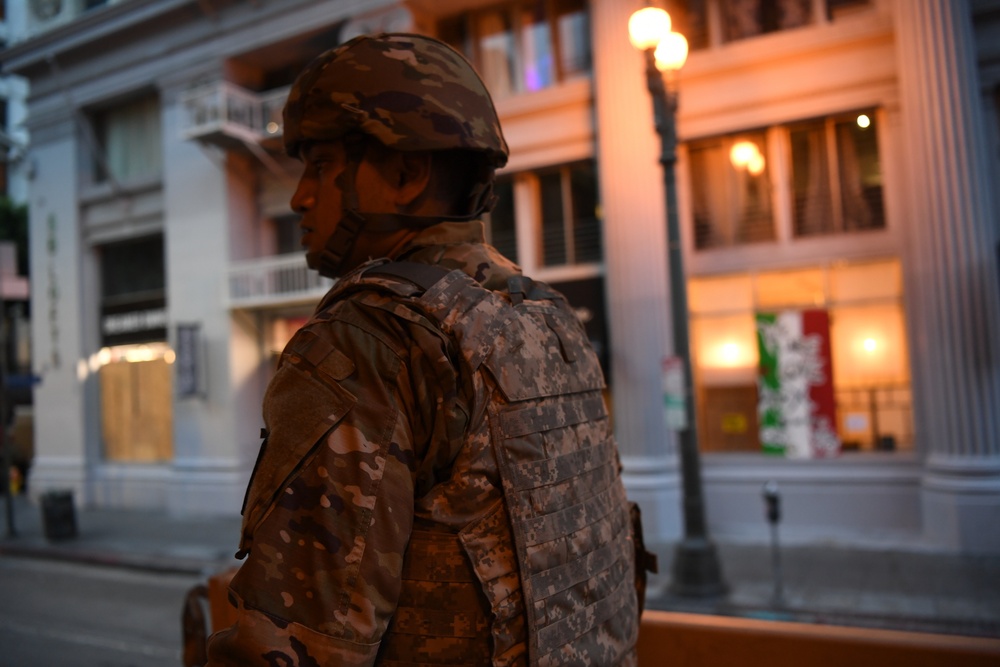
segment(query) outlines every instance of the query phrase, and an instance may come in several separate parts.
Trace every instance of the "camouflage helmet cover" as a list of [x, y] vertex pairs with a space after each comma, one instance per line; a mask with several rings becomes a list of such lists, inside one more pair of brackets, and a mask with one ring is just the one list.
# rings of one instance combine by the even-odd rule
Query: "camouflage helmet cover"
[[491, 98], [481, 79], [464, 57], [449, 46], [433, 38], [411, 34], [383, 34], [376, 36], [359, 36], [318, 56], [298, 77], [291, 88], [283, 113], [285, 150], [296, 157], [304, 141], [334, 141], [353, 131], [371, 136], [387, 147], [402, 151], [466, 149], [486, 153], [493, 167], [506, 165], [508, 151]]

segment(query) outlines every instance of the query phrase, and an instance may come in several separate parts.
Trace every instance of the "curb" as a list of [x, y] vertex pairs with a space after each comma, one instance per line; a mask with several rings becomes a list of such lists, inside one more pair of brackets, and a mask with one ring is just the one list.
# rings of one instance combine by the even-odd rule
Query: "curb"
[[55, 546], [27, 545], [6, 544], [0, 544], [0, 557], [12, 557], [77, 563], [91, 565], [122, 568], [164, 574], [183, 574], [203, 577], [226, 568], [228, 563], [218, 560], [164, 556], [82, 548], [76, 547], [65, 549]]

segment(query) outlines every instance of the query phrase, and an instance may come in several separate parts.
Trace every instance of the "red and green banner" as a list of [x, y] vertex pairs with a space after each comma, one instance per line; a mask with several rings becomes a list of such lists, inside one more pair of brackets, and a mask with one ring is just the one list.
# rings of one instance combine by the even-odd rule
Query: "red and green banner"
[[761, 444], [765, 452], [796, 458], [828, 457], [840, 453], [840, 442], [836, 432], [836, 408], [833, 386], [829, 318], [826, 310], [789, 310], [773, 313], [758, 313], [756, 317], [759, 358], [758, 391], [758, 411]]

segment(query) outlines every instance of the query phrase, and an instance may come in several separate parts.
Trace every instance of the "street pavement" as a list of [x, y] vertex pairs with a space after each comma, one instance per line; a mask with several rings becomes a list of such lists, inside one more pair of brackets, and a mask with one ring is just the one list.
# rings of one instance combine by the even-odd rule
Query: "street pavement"
[[[727, 593], [706, 599], [677, 596], [668, 590], [672, 547], [657, 548], [661, 574], [652, 580], [646, 608], [799, 622], [882, 628], [957, 635], [1000, 638], [1000, 555], [978, 556], [939, 552], [852, 548], [835, 544], [783, 547], [780, 552], [781, 587], [775, 585], [771, 545], [719, 542], [717, 546]], [[152, 571], [190, 573], [205, 577], [240, 563], [234, 557], [239, 537], [240, 517], [174, 517], [164, 512], [74, 508], [75, 536], [58, 539], [46, 538], [46, 524], [39, 504], [26, 497], [15, 497], [13, 523], [16, 534], [11, 536], [5, 514], [0, 514], [0, 556], [60, 559]], [[50, 533], [57, 527], [50, 521]]]

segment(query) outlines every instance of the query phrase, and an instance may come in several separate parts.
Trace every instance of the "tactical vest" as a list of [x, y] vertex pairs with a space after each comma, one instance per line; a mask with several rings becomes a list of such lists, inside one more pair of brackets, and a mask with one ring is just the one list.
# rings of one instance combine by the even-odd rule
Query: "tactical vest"
[[492, 447], [502, 485], [503, 501], [458, 534], [415, 529], [404, 559], [401, 601], [382, 643], [379, 664], [391, 665], [430, 663], [552, 666], [561, 665], [634, 665], [638, 625], [634, 551], [628, 504], [619, 473], [617, 452], [603, 398], [603, 375], [583, 328], [560, 294], [520, 276], [510, 278], [508, 294], [488, 291], [464, 273], [427, 265], [396, 262], [376, 266], [342, 284], [339, 295], [355, 289], [388, 291], [436, 324], [455, 344], [467, 373], [478, 374], [488, 393], [487, 417], [480, 432], [468, 433], [465, 447]]

